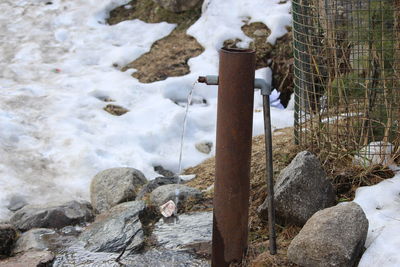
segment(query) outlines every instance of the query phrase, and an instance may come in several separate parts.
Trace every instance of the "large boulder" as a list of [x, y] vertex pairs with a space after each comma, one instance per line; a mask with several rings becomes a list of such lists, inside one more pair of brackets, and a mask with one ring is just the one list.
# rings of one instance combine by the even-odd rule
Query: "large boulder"
[[198, 3], [202, 1], [203, 0], [152, 0], [156, 3], [163, 7], [163, 8], [173, 12], [175, 12], [177, 13], [189, 10], [195, 7]]
[[167, 223], [162, 219], [156, 224], [153, 233], [155, 239], [159, 245], [164, 249], [192, 251], [202, 255], [211, 255], [212, 226], [213, 222], [213, 212], [200, 212], [198, 213], [186, 214], [180, 215], [175, 223]]
[[148, 193], [150, 193], [157, 188], [164, 185], [171, 184], [183, 183], [185, 181], [176, 176], [172, 176], [174, 177], [158, 177], [150, 181], [145, 185], [142, 188], [139, 192], [136, 197], [136, 200], [140, 200]]
[[57, 234], [54, 230], [43, 228], [35, 228], [37, 229], [32, 229], [22, 234], [18, 239], [13, 250], [13, 254], [15, 254], [28, 251], [44, 251], [49, 249], [49, 245], [47, 240], [46, 237], [53, 236], [57, 236]]
[[[335, 205], [336, 198], [334, 189], [320, 163], [315, 155], [308, 151], [304, 151], [299, 153], [287, 167], [281, 171], [274, 188], [275, 194], [274, 199], [277, 219], [282, 223], [288, 222], [292, 222], [299, 225], [304, 225], [309, 218], [316, 212], [325, 208]], [[262, 218], [267, 218], [268, 203], [267, 198], [264, 203], [260, 206], [258, 210]]]
[[175, 202], [177, 197], [178, 201], [178, 208], [185, 205], [187, 201], [200, 199], [202, 195], [201, 191], [195, 188], [189, 187], [185, 185], [179, 184], [171, 184], [167, 185], [164, 185], [157, 188], [151, 193], [150, 198], [151, 203], [156, 206], [160, 206], [171, 200]]
[[15, 227], [10, 224], [0, 224], [0, 258], [9, 256], [11, 254], [12, 248], [17, 238], [17, 231]]
[[363, 211], [359, 205], [354, 202], [347, 202], [318, 212], [310, 218], [297, 236], [292, 241], [288, 249], [288, 258], [293, 262], [301, 266], [308, 267], [353, 266], [363, 250], [368, 231], [368, 221]]
[[91, 205], [87, 202], [70, 201], [59, 205], [28, 205], [17, 211], [11, 218], [11, 223], [21, 230], [26, 231], [33, 228], [54, 228], [59, 229], [69, 225], [74, 225], [92, 221], [94, 217]]
[[127, 253], [135, 251], [142, 247], [144, 240], [144, 235], [141, 222], [139, 216], [145, 209], [145, 203], [142, 201], [133, 201], [120, 204], [112, 208], [107, 212], [100, 215], [96, 218], [96, 221], [83, 231], [79, 238], [79, 239], [85, 243], [85, 248], [93, 252], [121, 252], [126, 248]]
[[91, 202], [95, 211], [101, 213], [106, 211], [120, 203], [135, 200], [136, 194], [140, 187], [147, 183], [147, 180], [141, 171], [131, 168], [123, 168], [114, 168], [105, 170], [97, 174], [91, 182], [90, 193]]

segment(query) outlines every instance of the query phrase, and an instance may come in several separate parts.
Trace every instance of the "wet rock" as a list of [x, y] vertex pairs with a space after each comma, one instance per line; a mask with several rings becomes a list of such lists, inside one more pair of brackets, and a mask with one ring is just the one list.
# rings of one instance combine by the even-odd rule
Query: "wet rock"
[[93, 179], [91, 183], [90, 192], [91, 202], [95, 211], [101, 213], [106, 211], [120, 203], [130, 201], [136, 199], [136, 193], [140, 187], [146, 184], [147, 180], [144, 175], [140, 171], [133, 168], [111, 168], [103, 171], [97, 174]]
[[368, 221], [363, 211], [359, 205], [354, 202], [347, 202], [318, 212], [311, 217], [297, 236], [293, 240], [288, 249], [288, 258], [293, 262], [301, 266], [319, 267], [334, 266], [353, 266], [363, 250], [368, 230]]
[[213, 144], [212, 142], [201, 142], [203, 143], [199, 143], [195, 144], [195, 148], [200, 152], [205, 154], [209, 154], [211, 152]]
[[168, 177], [173, 177], [177, 175], [173, 172], [164, 168], [163, 166], [159, 165], [155, 166], [154, 167], [154, 171], [158, 173], [163, 176]]
[[[306, 150], [299, 153], [287, 167], [281, 171], [276, 184], [274, 188], [275, 192], [274, 196], [277, 219], [282, 222], [292, 222], [299, 225], [304, 225], [309, 218], [316, 212], [323, 209], [334, 205], [336, 196], [334, 189], [320, 163], [316, 156]], [[268, 204], [267, 200], [257, 209], [262, 219], [267, 217]]]
[[171, 200], [175, 202], [178, 195], [178, 208], [184, 206], [188, 200], [194, 200], [202, 198], [202, 193], [198, 189], [190, 187], [180, 184], [170, 184], [168, 185], [164, 185], [157, 188], [151, 193], [150, 198], [151, 203], [156, 206], [160, 206]]
[[7, 260], [0, 261], [0, 266], [3, 267], [48, 267], [52, 266], [52, 263], [54, 259], [54, 254], [48, 251], [30, 251], [23, 253], [19, 254], [14, 257], [6, 259]]
[[171, 184], [183, 183], [185, 181], [177, 177], [158, 177], [150, 181], [145, 185], [142, 188], [137, 195], [136, 200], [140, 200], [146, 195], [144, 194], [150, 193], [157, 188], [164, 185]]
[[20, 195], [14, 195], [10, 198], [8, 206], [6, 207], [11, 211], [16, 211], [22, 208], [28, 204], [24, 197]]
[[137, 254], [127, 258], [122, 261], [122, 263], [128, 266], [142, 267], [155, 266], [160, 266], [183, 267], [205, 267], [212, 266], [205, 260], [197, 259], [192, 255], [188, 253], [180, 251], [160, 250], [153, 249], [142, 254]]
[[85, 248], [93, 252], [121, 252], [126, 246], [126, 254], [137, 250], [142, 247], [144, 240], [144, 236], [141, 222], [139, 219], [139, 215], [145, 210], [145, 205], [143, 201], [133, 201], [120, 204], [112, 208], [107, 212], [98, 216], [95, 222], [83, 231], [79, 238], [79, 239], [85, 243]]
[[50, 235], [55, 236], [53, 235], [57, 235], [55, 231], [50, 229], [43, 228], [40, 228], [36, 229], [32, 229], [22, 234], [18, 239], [13, 250], [13, 254], [15, 254], [28, 251], [42, 251], [47, 250], [49, 249], [49, 245], [45, 237]]
[[152, 0], [156, 3], [163, 7], [163, 8], [173, 12], [175, 12], [177, 13], [189, 10], [195, 7], [198, 3], [202, 1], [203, 0]]
[[9, 256], [11, 252], [13, 246], [17, 238], [17, 231], [15, 227], [13, 225], [9, 224], [0, 224], [0, 258]]
[[201, 212], [197, 213], [179, 215], [177, 221], [170, 223], [166, 223], [161, 219], [155, 226], [153, 233], [155, 239], [160, 246], [165, 249], [192, 251], [197, 254], [206, 255], [211, 255], [212, 226], [213, 218], [212, 212]]
[[11, 223], [21, 230], [26, 231], [33, 228], [54, 228], [59, 229], [63, 227], [92, 221], [94, 217], [90, 203], [84, 202], [71, 201], [58, 205], [28, 205], [17, 211], [11, 218]]

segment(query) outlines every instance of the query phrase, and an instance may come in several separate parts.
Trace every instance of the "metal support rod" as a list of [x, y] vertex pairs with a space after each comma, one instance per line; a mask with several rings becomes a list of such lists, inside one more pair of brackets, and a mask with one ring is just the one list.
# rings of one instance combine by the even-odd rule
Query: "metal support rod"
[[229, 266], [232, 262], [240, 262], [247, 249], [248, 243], [248, 222], [251, 154], [254, 88], [255, 64], [255, 54], [254, 50], [232, 49], [222, 48], [220, 54], [217, 123], [216, 162], [216, 173], [214, 193], [212, 256], [212, 267], [219, 267]]
[[270, 106], [270, 98], [269, 94], [263, 94], [263, 105], [264, 125], [265, 139], [266, 161], [266, 176], [268, 191], [268, 196], [267, 194], [268, 202], [268, 217], [269, 239], [269, 249], [271, 255], [275, 255], [277, 252], [276, 240], [275, 223], [274, 193], [273, 170], [272, 138], [271, 119]]

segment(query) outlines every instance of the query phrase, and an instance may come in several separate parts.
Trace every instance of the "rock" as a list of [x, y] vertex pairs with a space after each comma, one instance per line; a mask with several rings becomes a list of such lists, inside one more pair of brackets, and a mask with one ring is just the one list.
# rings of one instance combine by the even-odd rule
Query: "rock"
[[48, 251], [31, 251], [20, 254], [19, 254], [14, 257], [6, 259], [7, 260], [0, 261], [0, 267], [48, 267], [52, 266], [52, 263], [54, 259], [54, 254]]
[[[304, 151], [299, 153], [287, 167], [281, 171], [274, 188], [275, 192], [274, 200], [277, 220], [283, 222], [292, 222], [299, 225], [304, 225], [309, 218], [316, 212], [323, 209], [334, 205], [336, 196], [334, 189], [315, 155], [307, 151]], [[267, 218], [267, 213], [268, 205], [267, 200], [257, 209], [262, 218]]]
[[147, 183], [147, 180], [143, 174], [138, 170], [131, 168], [111, 168], [103, 171], [97, 174], [93, 179], [91, 183], [90, 192], [91, 202], [95, 211], [101, 213], [106, 211], [120, 203], [130, 201], [135, 199], [136, 193], [141, 186]]
[[6, 207], [11, 211], [16, 211], [22, 208], [28, 204], [24, 197], [20, 195], [14, 195], [10, 198], [8, 206]]
[[17, 238], [17, 231], [15, 227], [13, 225], [9, 224], [0, 224], [0, 258], [9, 256], [11, 252], [13, 246]]
[[171, 200], [175, 202], [177, 193], [178, 193], [178, 203], [178, 208], [183, 206], [188, 200], [193, 199], [193, 200], [200, 199], [202, 195], [201, 191], [197, 189], [180, 184], [170, 184], [168, 185], [164, 185], [157, 188], [151, 193], [150, 198], [151, 203], [156, 206], [160, 206]]
[[319, 267], [334, 266], [353, 266], [363, 250], [368, 230], [368, 221], [363, 211], [359, 205], [354, 202], [347, 202], [318, 212], [311, 217], [297, 236], [293, 240], [288, 249], [288, 258], [293, 262], [301, 266]]
[[253, 34], [254, 35], [258, 37], [266, 36], [268, 35], [268, 31], [264, 29], [258, 29], [254, 31]]
[[175, 223], [166, 223], [161, 219], [155, 226], [153, 233], [155, 239], [160, 246], [165, 249], [182, 250], [194, 251], [198, 254], [205, 255], [211, 255], [212, 226], [213, 220], [213, 212], [200, 212], [198, 213], [186, 214], [180, 215]]
[[192, 255], [188, 253], [180, 251], [160, 250], [152, 249], [142, 254], [136, 254], [126, 258], [122, 260], [122, 263], [128, 266], [142, 267], [155, 266], [160, 266], [183, 267], [208, 267], [211, 265], [205, 260], [197, 259]]
[[21, 230], [26, 231], [33, 228], [54, 228], [58, 229], [70, 225], [74, 225], [86, 222], [92, 221], [94, 217], [92, 209], [88, 202], [83, 202], [72, 201], [59, 205], [28, 205], [17, 211], [11, 218], [11, 223]]
[[52, 236], [57, 235], [55, 231], [50, 229], [42, 228], [38, 228], [36, 229], [32, 229], [22, 234], [17, 241], [13, 250], [13, 254], [15, 254], [28, 251], [41, 251], [48, 250], [49, 246], [45, 238], [46, 234], [47, 236], [52, 235]]
[[136, 197], [136, 200], [140, 200], [146, 195], [144, 194], [150, 193], [154, 190], [160, 186], [164, 185], [171, 184], [183, 183], [184, 181], [181, 179], [177, 177], [158, 177], [150, 181], [145, 185], [142, 188], [139, 192]]
[[154, 171], [158, 173], [163, 176], [168, 177], [173, 177], [177, 175], [173, 172], [164, 168], [163, 166], [159, 165], [155, 166], [154, 167]]
[[199, 143], [195, 144], [195, 148], [200, 152], [205, 154], [209, 154], [211, 152], [213, 144], [212, 142], [201, 142], [203, 143]]
[[377, 142], [372, 142], [368, 144], [369, 145], [364, 147], [354, 156], [353, 163], [360, 166], [365, 167], [378, 164], [386, 165], [390, 165], [395, 164], [392, 155], [394, 151], [394, 145], [388, 142], [379, 141]]
[[85, 248], [93, 252], [120, 252], [127, 246], [126, 253], [135, 251], [142, 247], [144, 240], [144, 235], [141, 222], [139, 219], [140, 214], [144, 211], [145, 205], [143, 201], [133, 201], [120, 204], [112, 208], [107, 212], [97, 217], [95, 222], [82, 232], [79, 239], [85, 243]]
[[152, 0], [156, 3], [163, 7], [163, 8], [173, 12], [177, 13], [189, 10], [195, 7], [201, 0]]

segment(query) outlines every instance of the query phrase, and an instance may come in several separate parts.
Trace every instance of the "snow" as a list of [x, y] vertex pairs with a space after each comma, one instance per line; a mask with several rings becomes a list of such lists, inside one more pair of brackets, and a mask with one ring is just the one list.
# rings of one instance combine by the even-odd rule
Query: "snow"
[[365, 213], [369, 222], [368, 234], [365, 246], [366, 250], [361, 259], [358, 267], [389, 266], [400, 266], [400, 254], [397, 252], [400, 245], [400, 237], [399, 233], [400, 225], [400, 173], [397, 173], [394, 178], [385, 180], [374, 186], [364, 187], [359, 188], [356, 192], [355, 202], [361, 206]]
[[[290, 24], [290, 3], [278, 5], [279, 1], [243, 0], [228, 1], [219, 0], [205, 1], [202, 16], [188, 31], [206, 48], [203, 54], [189, 61], [191, 73], [181, 77], [171, 77], [164, 81], [143, 84], [130, 76], [135, 70], [121, 72], [119, 68], [146, 53], [155, 41], [169, 34], [176, 25], [165, 23], [148, 24], [138, 20], [125, 21], [113, 26], [105, 24], [109, 11], [118, 6], [127, 4], [129, 0], [53, 0], [51, 5], [43, 0], [1, 0], [0, 6], [0, 220], [11, 216], [6, 207], [11, 196], [16, 194], [24, 196], [28, 202], [33, 204], [76, 199], [88, 199], [90, 179], [98, 172], [111, 167], [128, 166], [141, 170], [149, 180], [156, 177], [153, 166], [160, 165], [173, 171], [178, 170], [180, 140], [187, 96], [198, 76], [218, 73], [218, 49], [226, 38], [243, 38], [242, 47], [251, 41], [239, 30], [245, 22], [262, 21], [271, 29], [270, 43], [286, 32], [286, 26]], [[199, 142], [214, 142], [217, 87], [197, 84], [193, 95], [194, 104], [190, 106], [183, 150], [183, 168], [194, 166], [213, 154], [207, 155], [195, 150], [195, 144]], [[293, 125], [293, 110], [279, 110], [279, 103], [275, 101], [272, 111], [273, 129]], [[262, 105], [260, 94], [255, 93], [254, 135], [263, 134]], [[112, 104], [123, 106], [131, 111], [118, 118], [102, 110], [107, 104], [104, 99], [116, 100]], [[271, 77], [271, 69], [257, 70], [257, 77]]]

